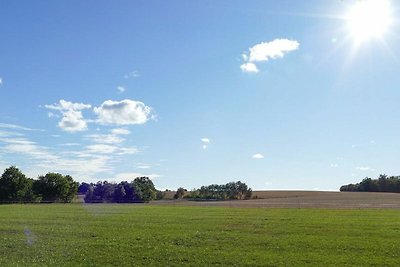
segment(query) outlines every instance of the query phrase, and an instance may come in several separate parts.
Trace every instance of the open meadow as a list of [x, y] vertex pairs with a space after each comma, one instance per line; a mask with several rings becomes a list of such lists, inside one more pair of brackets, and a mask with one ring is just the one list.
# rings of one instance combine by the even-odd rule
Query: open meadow
[[184, 205], [185, 203], [172, 201], [168, 203], [132, 204], [22, 204], [0, 205], [0, 266], [197, 266], [219, 265], [232, 266], [400, 266], [400, 210], [396, 209], [276, 208], [244, 208], [224, 206], [219, 207]]

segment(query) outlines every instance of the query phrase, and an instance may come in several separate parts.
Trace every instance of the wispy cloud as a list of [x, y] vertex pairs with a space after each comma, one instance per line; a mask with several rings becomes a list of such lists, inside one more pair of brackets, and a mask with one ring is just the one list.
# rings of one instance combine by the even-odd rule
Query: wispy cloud
[[126, 88], [123, 86], [117, 86], [117, 89], [119, 93], [122, 93], [126, 91]]
[[5, 128], [17, 130], [32, 131], [44, 131], [42, 130], [29, 128], [13, 124], [1, 123], [0, 124], [0, 128]]
[[141, 169], [149, 169], [152, 167], [150, 165], [144, 164], [138, 164], [136, 167], [136, 168]]
[[211, 143], [211, 140], [208, 138], [201, 138], [201, 142], [203, 143], [202, 147], [203, 149], [207, 149], [209, 144]]
[[254, 62], [259, 62], [268, 61], [274, 59], [283, 58], [285, 54], [298, 49], [300, 45], [298, 41], [294, 40], [284, 39], [274, 39], [273, 41], [267, 42], [263, 42], [259, 44], [253, 45], [255, 46], [249, 48], [249, 52], [242, 53], [242, 57], [244, 62], [240, 67], [243, 72], [251, 72], [255, 73], [258, 72], [258, 69]]
[[0, 88], [3, 84], [3, 80], [0, 76]]
[[140, 77], [140, 75], [138, 71], [136, 70], [130, 72], [129, 73], [124, 75], [124, 77], [125, 79], [136, 78]]
[[112, 129], [111, 132], [112, 134], [117, 135], [129, 135], [131, 132], [129, 130], [122, 128], [114, 128], [116, 129]]
[[120, 136], [113, 134], [92, 134], [90, 135], [86, 135], [85, 137], [86, 139], [97, 143], [110, 144], [116, 144], [121, 143], [125, 141], [125, 139], [120, 137]]
[[13, 136], [11, 132], [7, 135], [0, 135], [0, 157], [17, 156], [22, 159], [21, 164], [27, 166], [26, 172], [31, 178], [50, 171], [68, 173], [78, 180], [92, 181], [96, 175], [107, 172], [109, 173], [113, 170], [115, 162], [121, 159], [121, 157], [130, 154], [136, 154], [139, 150], [135, 147], [129, 147], [101, 144], [95, 144], [86, 146], [76, 143], [64, 143], [57, 146], [59, 148], [55, 149], [41, 145], [27, 137], [20, 134]]
[[61, 113], [62, 117], [61, 121], [59, 121], [58, 125], [63, 131], [72, 132], [76, 132], [83, 131], [87, 130], [87, 123], [82, 114], [82, 110], [91, 108], [91, 105], [87, 104], [79, 103], [75, 103], [63, 100], [58, 101], [60, 102], [50, 105], [45, 105], [46, 108], [59, 111]]
[[115, 176], [114, 180], [121, 181], [129, 181], [133, 180], [138, 177], [148, 177], [153, 180], [154, 179], [161, 177], [161, 175], [157, 174], [150, 174], [134, 172], [127, 172], [125, 173], [120, 173], [116, 175]]
[[368, 170], [372, 171], [376, 170], [368, 166], [359, 166], [355, 168], [356, 170], [365, 171], [370, 171]]
[[252, 158], [255, 159], [263, 159], [264, 157], [265, 156], [259, 153], [256, 154], [252, 155]]

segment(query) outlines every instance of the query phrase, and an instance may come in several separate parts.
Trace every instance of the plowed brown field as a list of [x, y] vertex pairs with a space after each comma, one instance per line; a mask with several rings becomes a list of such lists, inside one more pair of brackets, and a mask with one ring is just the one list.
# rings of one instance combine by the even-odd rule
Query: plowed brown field
[[222, 201], [201, 201], [173, 200], [155, 201], [151, 204], [160, 205], [184, 205], [207, 206], [247, 207], [270, 208], [335, 208], [351, 209], [374, 208], [391, 208], [400, 209], [400, 193], [385, 193], [353, 192], [333, 192], [311, 191], [254, 191], [252, 196], [256, 199], [246, 200]]

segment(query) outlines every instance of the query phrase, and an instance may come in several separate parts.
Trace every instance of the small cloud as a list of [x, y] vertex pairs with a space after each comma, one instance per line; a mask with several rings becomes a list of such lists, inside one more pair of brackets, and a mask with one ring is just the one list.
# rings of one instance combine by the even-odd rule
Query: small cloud
[[361, 166], [354, 168], [361, 171], [365, 171], [372, 170], [370, 167], [366, 166]]
[[274, 60], [279, 58], [283, 58], [285, 54], [298, 49], [300, 45], [298, 41], [294, 40], [284, 39], [274, 39], [273, 41], [267, 42], [263, 42], [259, 44], [253, 45], [255, 46], [249, 48], [249, 52], [242, 53], [242, 57], [245, 63], [240, 66], [243, 72], [251, 72], [255, 73], [258, 72], [258, 67], [253, 63], [258, 62], [266, 62], [270, 60]]
[[209, 138], [201, 138], [201, 142], [203, 143], [202, 147], [203, 149], [207, 149], [207, 148], [210, 143], [211, 142]]
[[61, 121], [59, 121], [58, 125], [63, 131], [72, 132], [84, 131], [87, 130], [87, 123], [82, 114], [82, 110], [91, 108], [91, 105], [80, 103], [75, 103], [67, 101], [62, 99], [57, 103], [49, 105], [45, 105], [45, 108], [59, 111], [61, 113], [62, 117]]
[[42, 131], [44, 130], [39, 130], [25, 127], [17, 125], [4, 123], [0, 123], [0, 128], [6, 128], [16, 130], [33, 131]]
[[331, 163], [330, 166], [332, 168], [337, 168], [338, 166], [338, 164], [336, 163]]
[[116, 129], [112, 129], [111, 132], [112, 134], [117, 135], [127, 135], [131, 133], [129, 130], [122, 128], [114, 128]]
[[75, 146], [79, 146], [82, 144], [76, 143], [62, 143], [64, 144], [59, 144], [59, 146], [63, 146], [70, 147]]
[[117, 86], [117, 89], [119, 93], [121, 93], [125, 92], [126, 88], [123, 86]]
[[204, 143], [209, 144], [210, 143], [210, 139], [208, 138], [203, 138], [200, 140]]
[[150, 165], [142, 164], [138, 164], [136, 168], [141, 169], [149, 169], [152, 167]]
[[4, 85], [3, 84], [3, 80], [0, 76], [0, 86]]
[[147, 174], [141, 173], [131, 172], [129, 173], [121, 173], [116, 175], [114, 179], [118, 181], [131, 181], [138, 177], [148, 177], [152, 180], [153, 180], [162, 176], [158, 174]]
[[136, 78], [140, 77], [140, 75], [138, 71], [137, 70], [133, 70], [135, 71], [132, 71], [125, 75], [124, 76], [125, 79]]
[[93, 142], [100, 144], [116, 144], [121, 143], [125, 141], [125, 139], [113, 134], [93, 134], [89, 135], [86, 135], [85, 138]]
[[247, 62], [247, 63], [242, 64], [240, 67], [243, 72], [254, 73], [260, 72], [259, 71], [257, 67], [254, 63]]
[[370, 144], [375, 144], [376, 143], [375, 140], [370, 140]]
[[265, 156], [259, 153], [256, 154], [252, 155], [252, 158], [255, 159], [263, 159], [264, 157]]
[[94, 112], [98, 117], [97, 122], [104, 125], [126, 125], [143, 124], [147, 122], [153, 116], [151, 107], [146, 106], [143, 102], [127, 99], [120, 101], [115, 101], [109, 100], [105, 101], [98, 107], [94, 107]]
[[54, 118], [52, 117], [58, 118], [59, 116], [59, 115], [52, 112], [48, 112], [47, 114], [49, 118]]

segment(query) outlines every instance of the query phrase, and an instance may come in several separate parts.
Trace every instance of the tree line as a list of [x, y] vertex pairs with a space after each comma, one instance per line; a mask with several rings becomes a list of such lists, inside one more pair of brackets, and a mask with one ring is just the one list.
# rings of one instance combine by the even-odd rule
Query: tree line
[[64, 175], [57, 173], [49, 173], [39, 176], [37, 180], [26, 177], [16, 166], [11, 166], [5, 170], [0, 178], [0, 202], [14, 203], [33, 202], [71, 202], [77, 191], [78, 187], [78, 183], [74, 181], [72, 177], [68, 175]]
[[368, 192], [387, 192], [400, 193], [400, 176], [389, 176], [382, 174], [376, 179], [372, 179], [368, 177], [364, 178], [360, 183], [344, 185], [340, 187], [340, 191], [345, 191]]
[[[124, 203], [147, 202], [158, 199], [164, 199], [167, 193], [157, 190], [149, 177], [138, 177], [130, 182], [125, 181], [118, 183], [112, 183], [105, 181], [100, 181], [96, 183], [76, 183], [70, 175], [65, 175], [50, 172], [35, 179], [29, 178], [24, 174], [14, 165], [4, 170], [0, 178], [0, 202], [7, 203], [48, 202], [71, 202], [77, 194], [84, 195], [84, 201], [87, 203]], [[253, 191], [244, 183], [238, 181], [220, 185], [214, 184], [200, 187], [189, 192], [180, 186], [174, 196], [175, 199], [186, 198], [196, 200], [217, 200], [250, 199]]]
[[79, 188], [78, 192], [86, 194], [85, 195], [84, 199], [86, 203], [124, 203], [147, 202], [156, 199], [158, 195], [154, 185], [152, 181], [147, 177], [139, 177], [130, 182], [125, 181], [118, 183], [110, 183], [106, 181], [100, 182], [93, 184], [82, 183]]
[[198, 189], [193, 189], [189, 194], [185, 195], [185, 190], [179, 187], [174, 197], [175, 198], [186, 198], [196, 200], [225, 200], [246, 199], [250, 199], [252, 194], [252, 189], [245, 184], [240, 181], [236, 182], [230, 182], [226, 184], [219, 185], [217, 184], [213, 184], [206, 186], [202, 186]]

